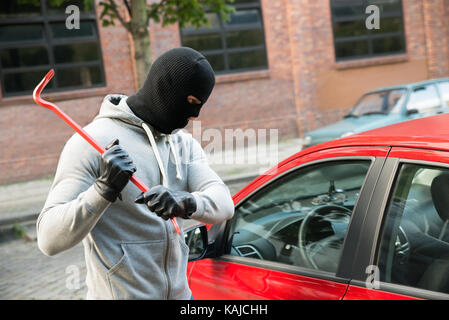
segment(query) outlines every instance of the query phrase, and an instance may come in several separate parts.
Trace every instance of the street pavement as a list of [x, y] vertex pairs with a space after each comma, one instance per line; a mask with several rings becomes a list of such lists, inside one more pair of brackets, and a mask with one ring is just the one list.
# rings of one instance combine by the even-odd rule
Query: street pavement
[[[16, 226], [16, 230], [11, 232], [5, 241], [0, 241], [0, 299], [9, 300], [74, 300], [85, 299], [87, 292], [85, 282], [86, 270], [84, 259], [83, 247], [81, 243], [74, 247], [57, 255], [50, 257], [45, 256], [38, 248], [35, 239], [35, 226], [33, 222], [25, 225]], [[238, 180], [228, 185], [233, 194], [249, 182], [249, 180]]]
[[[85, 277], [86, 273], [82, 243], [53, 257], [47, 257], [38, 249], [36, 241], [35, 220], [42, 207], [51, 184], [52, 178], [43, 179], [4, 186], [0, 186], [0, 299], [7, 300], [75, 300], [84, 299], [86, 295]], [[268, 168], [265, 164], [255, 163], [251, 161], [247, 163], [211, 163], [211, 167], [219, 174], [228, 186], [233, 194]], [[279, 143], [277, 156], [279, 161], [299, 151], [301, 145], [299, 139], [293, 139]]]
[[0, 299], [9, 300], [75, 300], [84, 299], [86, 295], [86, 287], [84, 281], [86, 273], [86, 268], [84, 262], [83, 248], [81, 243], [75, 247], [59, 254], [53, 257], [47, 257], [39, 251], [36, 241], [32, 241], [24, 239], [17, 239], [0, 243]]

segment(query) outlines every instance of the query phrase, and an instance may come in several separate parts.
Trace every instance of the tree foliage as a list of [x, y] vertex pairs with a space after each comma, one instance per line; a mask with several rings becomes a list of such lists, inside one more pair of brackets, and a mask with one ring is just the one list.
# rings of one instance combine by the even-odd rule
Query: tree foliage
[[[132, 32], [131, 27], [131, 22], [126, 20], [118, 9], [120, 5], [125, 6], [130, 16], [131, 14], [133, 2], [142, 1], [146, 3], [146, 10], [147, 23], [152, 20], [165, 26], [176, 23], [178, 23], [181, 28], [187, 25], [191, 25], [198, 28], [204, 25], [210, 25], [206, 15], [206, 10], [220, 14], [223, 20], [228, 20], [230, 15], [234, 10], [232, 3], [236, 0], [161, 0], [149, 3], [145, 0], [103, 0], [98, 3], [102, 9], [100, 16], [103, 26], [114, 25], [116, 20], [119, 20], [128, 31]], [[72, 0], [45, 0], [54, 7], [73, 4]], [[30, 4], [36, 6], [40, 6], [41, 0], [16, 0], [18, 4]], [[83, 5], [86, 10], [91, 10], [94, 0], [82, 0]]]
[[[161, 0], [156, 2], [146, 3], [146, 10], [147, 24], [152, 20], [165, 26], [178, 22], [181, 28], [188, 24], [198, 28], [204, 25], [210, 25], [206, 15], [206, 10], [220, 14], [224, 20], [228, 20], [230, 15], [234, 10], [232, 4], [235, 0]], [[103, 0], [99, 2], [101, 9], [100, 18], [103, 26], [115, 25], [115, 21], [119, 20], [128, 31], [132, 32], [131, 21], [128, 21], [118, 9], [120, 5], [125, 6], [130, 16], [131, 16], [133, 2], [139, 1], [148, 2], [145, 0]], [[75, 3], [70, 0], [45, 0], [50, 4], [56, 7], [73, 4]], [[16, 0], [18, 4], [28, 4], [40, 6], [40, 0]], [[91, 10], [94, 0], [82, 0], [83, 5], [86, 10]]]
[[[234, 10], [231, 4], [235, 0], [162, 0], [158, 2], [146, 5], [146, 23], [152, 20], [165, 26], [178, 22], [181, 28], [188, 24], [198, 28], [204, 25], [210, 25], [206, 15], [206, 10], [221, 14], [224, 20], [228, 20], [230, 15]], [[127, 29], [131, 31], [131, 22], [126, 22], [124, 18], [119, 13], [117, 0], [104, 0], [99, 3], [102, 8], [100, 17], [104, 26], [114, 25], [115, 20], [119, 20]], [[127, 9], [130, 16], [132, 9], [132, 1], [123, 0], [123, 3]]]

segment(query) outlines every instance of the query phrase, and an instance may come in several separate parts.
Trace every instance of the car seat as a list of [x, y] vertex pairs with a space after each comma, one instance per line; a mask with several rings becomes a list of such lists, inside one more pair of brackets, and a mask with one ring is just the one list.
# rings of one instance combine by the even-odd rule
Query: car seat
[[418, 284], [419, 287], [429, 290], [449, 293], [449, 244], [443, 240], [446, 232], [446, 228], [449, 220], [449, 173], [443, 173], [433, 179], [431, 186], [431, 192], [433, 203], [438, 214], [442, 221], [440, 233], [438, 238], [433, 238], [433, 240], [418, 250], [427, 253], [427, 255], [432, 257], [433, 259], [423, 274]]

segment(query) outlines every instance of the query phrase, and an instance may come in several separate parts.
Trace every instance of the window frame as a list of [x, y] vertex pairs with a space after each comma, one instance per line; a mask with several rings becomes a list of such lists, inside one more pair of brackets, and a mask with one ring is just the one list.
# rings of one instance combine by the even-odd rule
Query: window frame
[[[365, 288], [368, 275], [365, 268], [370, 265], [377, 265], [377, 260], [381, 239], [381, 232], [386, 216], [389, 202], [394, 191], [394, 186], [402, 164], [416, 164], [424, 166], [441, 167], [449, 169], [449, 151], [435, 151], [445, 157], [444, 161], [440, 161], [436, 160], [432, 161], [426, 159], [427, 155], [423, 154], [428, 152], [436, 156], [433, 150], [414, 149], [405, 147], [397, 147], [392, 149], [389, 154], [375, 187], [361, 232], [365, 235], [361, 239], [354, 257], [355, 262], [352, 272], [352, 278], [350, 285]], [[449, 294], [442, 293], [408, 286], [380, 281], [378, 290], [409, 296], [427, 299], [449, 299]], [[417, 152], [424, 153], [420, 156], [413, 156]], [[403, 153], [411, 154], [404, 157]], [[400, 154], [400, 158], [396, 156]]]
[[225, 261], [232, 262], [295, 274], [326, 280], [344, 283], [349, 283], [350, 275], [352, 267], [353, 256], [355, 249], [354, 245], [360, 235], [360, 226], [366, 212], [367, 204], [378, 176], [385, 161], [386, 157], [366, 155], [367, 156], [332, 156], [306, 162], [291, 168], [274, 177], [251, 192], [236, 203], [236, 209], [248, 199], [275, 181], [293, 172], [307, 167], [329, 162], [342, 161], [352, 161], [362, 160], [371, 161], [371, 164], [367, 172], [350, 220], [344, 242], [342, 248], [340, 258], [337, 269], [335, 273], [299, 266], [291, 265], [276, 261], [260, 260], [252, 258], [242, 257], [229, 254], [232, 240], [231, 228], [234, 223], [236, 216], [227, 222], [221, 235], [221, 242], [218, 238], [218, 244], [215, 252], [218, 253], [216, 259]]
[[[8, 68], [4, 69], [0, 62], [0, 81], [5, 84], [5, 75], [9, 74], [27, 72], [42, 71], [44, 76], [49, 69], [55, 69], [55, 74], [53, 79], [46, 88], [46, 92], [62, 92], [90, 88], [106, 87], [106, 82], [103, 58], [95, 4], [93, 4], [91, 12], [80, 12], [80, 23], [85, 22], [91, 22], [93, 27], [93, 34], [90, 36], [86, 36], [71, 38], [63, 37], [55, 39], [52, 34], [50, 23], [59, 22], [65, 23], [67, 16], [62, 14], [56, 15], [49, 15], [47, 12], [47, 1], [41, 1], [41, 12], [40, 16], [9, 18], [0, 19], [0, 26], [5, 26], [9, 25], [14, 26], [20, 25], [39, 24], [42, 26], [43, 38], [38, 40], [15, 41], [0, 43], [0, 49], [8, 49], [34, 47], [38, 46], [46, 48], [48, 57], [48, 64], [44, 65]], [[80, 86], [58, 87], [58, 68], [67, 69], [73, 67], [89, 67], [97, 65], [100, 69], [101, 82], [88, 86]], [[56, 63], [53, 49], [59, 45], [78, 44], [76, 43], [96, 43], [98, 48], [97, 52], [99, 59], [91, 61], [80, 62]], [[29, 90], [12, 92], [6, 92], [3, 84], [1, 88], [2, 97], [19, 97], [25, 95], [30, 94]]]
[[[405, 54], [407, 51], [405, 32], [404, 13], [402, 0], [400, 0], [400, 10], [386, 14], [382, 14], [381, 18], [389, 18], [400, 17], [402, 22], [402, 31], [376, 34], [372, 34], [371, 30], [367, 29], [367, 34], [362, 36], [353, 36], [336, 38], [334, 25], [336, 22], [349, 21], [359, 21], [357, 20], [365, 21], [367, 15], [363, 13], [359, 15], [355, 14], [337, 18], [333, 11], [334, 8], [343, 7], [335, 4], [336, 0], [330, 0], [330, 10], [332, 34], [334, 49], [335, 62], [344, 62], [356, 60], [387, 57]], [[364, 55], [352, 55], [349, 57], [337, 57], [337, 43], [351, 42], [364, 41], [368, 42], [368, 54]], [[387, 38], [393, 36], [400, 36], [401, 42], [403, 49], [399, 51], [386, 53], [374, 53], [372, 41], [378, 39]], [[368, 0], [363, 0], [363, 7], [365, 8], [370, 4]], [[361, 1], [354, 0], [354, 2], [359, 2]]]
[[[184, 45], [184, 37], [192, 35], [201, 35], [216, 34], [218, 33], [220, 37], [222, 48], [220, 49], [206, 50], [199, 51], [205, 55], [219, 55], [223, 57], [224, 65], [224, 70], [214, 72], [218, 75], [223, 75], [240, 73], [254, 71], [267, 70], [269, 69], [268, 56], [265, 33], [263, 11], [261, 1], [260, 1], [246, 3], [232, 4], [238, 12], [239, 9], [244, 9], [248, 10], [253, 9], [257, 10], [260, 20], [260, 24], [252, 24], [251, 26], [245, 25], [226, 26], [220, 14], [217, 14], [218, 18], [219, 26], [214, 28], [209, 28], [202, 30], [194, 28], [189, 29], [183, 28], [179, 28], [181, 44]], [[263, 40], [263, 45], [243, 47], [233, 48], [227, 48], [226, 33], [230, 31], [260, 30], [262, 32]], [[229, 59], [229, 54], [247, 52], [258, 50], [263, 50], [265, 51], [266, 62], [265, 66], [247, 68], [233, 69], [230, 68]], [[211, 13], [207, 9], [205, 13]]]

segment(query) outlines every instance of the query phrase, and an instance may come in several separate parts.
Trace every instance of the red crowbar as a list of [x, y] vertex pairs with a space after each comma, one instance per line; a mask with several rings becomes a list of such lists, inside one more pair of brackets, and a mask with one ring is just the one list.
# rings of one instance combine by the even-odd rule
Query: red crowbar
[[[98, 143], [81, 127], [72, 119], [58, 107], [56, 105], [41, 98], [41, 93], [51, 79], [54, 75], [54, 71], [52, 68], [45, 76], [34, 90], [33, 93], [33, 98], [36, 103], [54, 112], [68, 124], [102, 155], [105, 151], [105, 148]], [[150, 190], [143, 182], [134, 175], [129, 179], [143, 192]], [[180, 229], [174, 217], [172, 217], [171, 221], [179, 236], [181, 233]]]

